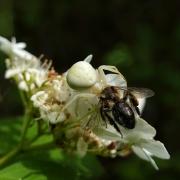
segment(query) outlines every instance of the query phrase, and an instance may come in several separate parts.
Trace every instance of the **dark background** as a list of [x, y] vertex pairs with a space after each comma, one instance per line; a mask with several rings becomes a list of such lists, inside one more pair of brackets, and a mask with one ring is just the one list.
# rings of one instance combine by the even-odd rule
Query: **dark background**
[[[146, 87], [154, 90], [156, 94], [153, 98], [149, 99], [146, 106], [143, 117], [158, 130], [156, 138], [164, 143], [171, 155], [171, 159], [167, 161], [161, 160], [156, 160], [161, 170], [157, 172], [147, 163], [133, 156], [124, 159], [119, 158], [111, 159], [99, 158], [104, 171], [99, 178], [104, 179], [116, 178], [117, 179], [150, 179], [154, 178], [173, 179], [177, 179], [180, 171], [179, 131], [180, 121], [180, 19], [180, 4], [179, 0], [173, 0], [169, 1], [165, 0], [110, 0], [93, 0], [89, 1], [83, 0], [53, 0], [49, 1], [37, 0], [26, 1], [16, 0], [0, 0], [0, 35], [10, 38], [14, 35], [19, 43], [19, 41], [27, 42], [27, 50], [38, 56], [44, 54], [47, 58], [52, 59], [56, 70], [60, 73], [64, 71], [77, 61], [82, 60], [88, 55], [92, 53], [94, 57], [92, 64], [96, 67], [102, 64], [116, 65], [122, 73], [127, 78], [129, 86]], [[19, 116], [22, 112], [22, 107], [16, 87], [13, 83], [4, 79], [5, 66], [4, 61], [5, 55], [0, 53], [0, 117]]]

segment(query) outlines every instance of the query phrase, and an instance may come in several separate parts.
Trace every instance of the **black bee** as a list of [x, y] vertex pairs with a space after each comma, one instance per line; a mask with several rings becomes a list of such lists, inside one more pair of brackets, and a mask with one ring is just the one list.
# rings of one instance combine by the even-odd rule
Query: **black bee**
[[137, 96], [144, 98], [150, 97], [154, 95], [154, 93], [152, 90], [144, 88], [128, 88], [128, 89], [115, 86], [109, 86], [104, 89], [101, 93], [100, 97], [100, 111], [102, 119], [106, 124], [108, 122], [110, 124], [122, 135], [119, 126], [120, 125], [128, 129], [133, 129], [135, 126], [135, 113], [139, 114], [140, 116], [140, 112], [138, 106], [139, 105], [138, 101], [136, 97]]

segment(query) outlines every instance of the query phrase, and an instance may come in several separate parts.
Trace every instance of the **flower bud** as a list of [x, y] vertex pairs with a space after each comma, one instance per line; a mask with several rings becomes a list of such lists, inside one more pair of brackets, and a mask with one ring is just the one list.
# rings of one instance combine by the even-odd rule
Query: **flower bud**
[[92, 86], [96, 83], [97, 78], [96, 71], [88, 62], [84, 61], [80, 61], [76, 63], [68, 70], [67, 77], [67, 81], [70, 87], [74, 89], [83, 89], [88, 88]]

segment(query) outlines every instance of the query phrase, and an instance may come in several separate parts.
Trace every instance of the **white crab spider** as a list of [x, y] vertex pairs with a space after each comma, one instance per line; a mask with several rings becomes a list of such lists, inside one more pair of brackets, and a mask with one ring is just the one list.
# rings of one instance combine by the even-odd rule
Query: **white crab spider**
[[[119, 77], [125, 81], [126, 81], [124, 77], [118, 70], [115, 66], [103, 65], [98, 68], [99, 82], [98, 81], [95, 83], [101, 83], [102, 87], [101, 89], [103, 90], [107, 85], [108, 87], [108, 84], [106, 80], [106, 76], [104, 72], [104, 70], [106, 70], [113, 73], [117, 74], [118, 76]], [[90, 93], [86, 93], [80, 92], [82, 93], [77, 94], [63, 107], [62, 111], [63, 111], [72, 103], [78, 98], [84, 98], [88, 97], [86, 98], [97, 96], [96, 94]], [[90, 87], [89, 87], [90, 89], [93, 85]]]
[[[98, 96], [104, 88], [108, 86], [108, 81], [107, 83], [106, 76], [108, 75], [105, 75], [104, 70], [106, 70], [113, 73], [116, 77], [114, 78], [119, 78], [120, 80], [125, 82], [126, 84], [126, 81], [124, 77], [118, 70], [115, 66], [101, 65], [103, 66], [100, 66], [96, 72], [92, 72], [97, 74], [95, 75], [98, 76], [98, 80], [97, 78], [96, 83], [100, 83], [101, 88], [100, 89], [99, 93], [98, 94], [96, 93], [91, 92], [91, 87], [92, 89], [94, 87], [94, 83], [90, 88], [89, 86], [86, 90], [86, 92], [81, 91], [77, 94], [74, 95], [72, 99], [69, 100], [61, 110], [62, 113], [65, 109], [66, 109], [75, 101], [80, 98], [93, 98]], [[79, 85], [81, 83], [78, 83], [78, 87]], [[78, 88], [81, 89], [81, 87]], [[83, 62], [82, 60], [81, 62]], [[81, 72], [80, 74], [82, 74]], [[80, 78], [79, 80], [81, 80]], [[88, 91], [89, 89], [89, 93]]]

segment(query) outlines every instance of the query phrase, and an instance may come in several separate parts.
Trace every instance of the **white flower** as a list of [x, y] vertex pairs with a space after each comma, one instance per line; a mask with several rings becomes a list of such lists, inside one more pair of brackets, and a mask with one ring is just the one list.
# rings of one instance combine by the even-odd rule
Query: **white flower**
[[66, 119], [66, 115], [63, 113], [59, 113], [59, 108], [56, 106], [53, 107], [47, 111], [42, 111], [44, 110], [40, 109], [40, 114], [42, 119], [46, 120], [47, 122], [52, 124], [56, 124], [65, 120]]
[[35, 90], [33, 89], [38, 88], [47, 80], [48, 76], [48, 72], [51, 65], [51, 61], [50, 63], [45, 62], [44, 64], [41, 64], [40, 59], [39, 59], [30, 53], [22, 49], [26, 47], [25, 43], [16, 43], [15, 40], [11, 42], [4, 38], [0, 36], [0, 49], [10, 57], [6, 60], [7, 69], [5, 74], [5, 78], [14, 78], [18, 85], [18, 86], [21, 90], [28, 91]]
[[70, 88], [68, 86], [66, 81], [65, 80], [65, 76], [63, 75], [61, 76], [59, 76], [51, 81], [51, 83], [50, 83], [52, 87], [51, 90], [53, 93], [53, 97], [57, 100], [65, 103], [70, 96]]
[[27, 45], [23, 42], [19, 43], [16, 43], [16, 39], [14, 37], [12, 40], [12, 42], [11, 42], [5, 38], [1, 36], [0, 37], [0, 49], [5, 53], [12, 58], [22, 59], [24, 60], [33, 62], [38, 63], [36, 57], [30, 53], [24, 50], [24, 49], [26, 46]]
[[48, 94], [44, 91], [40, 91], [38, 92], [31, 97], [32, 102], [33, 100], [33, 104], [35, 107], [42, 108], [43, 107], [45, 103], [48, 98]]
[[127, 145], [131, 147], [135, 154], [139, 156], [141, 158], [150, 162], [155, 168], [155, 169], [159, 169], [158, 168], [155, 162], [151, 157], [155, 156], [162, 159], [168, 159], [171, 157], [170, 156], [163, 144], [159, 141], [157, 141], [153, 139], [156, 134], [156, 130], [145, 121], [143, 119], [139, 118], [136, 123], [136, 125], [134, 129], [126, 129], [123, 127], [121, 127], [121, 131], [123, 135], [122, 139], [121, 135], [111, 126], [109, 124], [107, 128], [98, 127], [94, 130], [97, 135], [101, 138], [103, 139], [119, 141], [122, 143]]
[[18, 67], [11, 68], [6, 71], [5, 76], [7, 78], [15, 78], [16, 82], [17, 82], [20, 89], [22, 90], [29, 91], [39, 87], [47, 80], [48, 76], [48, 70], [41, 67], [34, 68], [30, 68], [26, 67], [24, 68], [20, 66]]
[[44, 90], [41, 90], [36, 92], [31, 98], [31, 99], [33, 102], [34, 107], [40, 108], [39, 109], [40, 115], [40, 119], [41, 118], [48, 122], [52, 124], [56, 124], [56, 123], [64, 121], [66, 118], [67, 120], [68, 113], [61, 111], [64, 105], [70, 97], [70, 90], [65, 80], [64, 76], [57, 75], [51, 79], [47, 80], [45, 84], [40, 88]]

